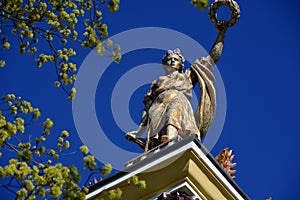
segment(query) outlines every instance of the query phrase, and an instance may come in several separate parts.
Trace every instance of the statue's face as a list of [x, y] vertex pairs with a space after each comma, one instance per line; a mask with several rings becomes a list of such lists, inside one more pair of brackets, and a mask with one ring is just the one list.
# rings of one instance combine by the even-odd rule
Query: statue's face
[[168, 55], [165, 59], [165, 63], [163, 64], [169, 67], [171, 67], [177, 70], [179, 70], [181, 67], [181, 58], [176, 54], [172, 54]]

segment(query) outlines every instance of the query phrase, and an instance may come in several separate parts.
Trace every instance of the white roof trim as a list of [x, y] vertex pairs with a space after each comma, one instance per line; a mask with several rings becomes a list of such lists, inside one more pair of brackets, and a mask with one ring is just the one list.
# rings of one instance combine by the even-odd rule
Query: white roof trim
[[[153, 167], [160, 164], [161, 163], [165, 160], [166, 160], [175, 156], [178, 154], [182, 153], [193, 146], [189, 143], [176, 150], [169, 153], [164, 156], [157, 159], [153, 162], [149, 163], [146, 165], [138, 169], [137, 169], [133, 172], [131, 172], [120, 178], [112, 182], [107, 184], [100, 188], [88, 194], [87, 194], [86, 198], [88, 199], [96, 195], [109, 188], [114, 186], [123, 181], [128, 179], [133, 176], [142, 172], [144, 172]], [[170, 146], [169, 148], [171, 148]]]
[[236, 190], [228, 181], [220, 172], [206, 156], [193, 141], [192, 145], [192, 149], [195, 150], [198, 155], [207, 165], [216, 175], [225, 185], [237, 198], [237, 199], [241, 200], [244, 199]]
[[[122, 177], [107, 184], [103, 186], [88, 194], [87, 194], [86, 198], [88, 199], [97, 195], [103, 191], [112, 187], [135, 175], [148, 170], [154, 167], [175, 156], [184, 152], [189, 149], [193, 149], [198, 155], [206, 164], [216, 175], [224, 184], [237, 198], [241, 200], [244, 199], [239, 193], [228, 181], [224, 176], [214, 165], [207, 157], [197, 145], [194, 141], [187, 142], [189, 143], [184, 142], [185, 139], [181, 141], [170, 146], [165, 149], [160, 150], [164, 151], [170, 148], [171, 149], [175, 147], [174, 151], [171, 151], [163, 156], [154, 160], [139, 168], [135, 169], [135, 165], [127, 168], [132, 168], [135, 170], [131, 172], [130, 172]], [[184, 143], [184, 146], [178, 148], [178, 145], [180, 145], [180, 143]], [[154, 155], [150, 156], [149, 155], [149, 159], [154, 156], [155, 156], [155, 152]], [[128, 171], [126, 167], [123, 171]], [[144, 160], [142, 160], [139, 162], [143, 162]], [[145, 160], [146, 162], [148, 156]]]
[[[193, 197], [200, 199], [198, 200], [203, 200], [203, 199], [199, 197], [195, 190], [190, 186], [190, 184], [185, 181], [185, 182], [179, 184], [173, 188], [170, 189], [164, 192], [168, 193], [172, 193], [172, 192], [184, 187], [185, 187], [195, 196]], [[160, 195], [156, 195], [155, 197], [149, 199], [149, 200], [153, 200], [158, 199], [156, 198], [162, 194], [158, 194]]]

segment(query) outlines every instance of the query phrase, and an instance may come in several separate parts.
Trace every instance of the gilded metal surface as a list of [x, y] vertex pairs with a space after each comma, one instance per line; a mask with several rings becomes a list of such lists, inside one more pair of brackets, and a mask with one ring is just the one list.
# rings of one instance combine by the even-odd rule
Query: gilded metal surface
[[[209, 11], [209, 16], [211, 20], [216, 26], [218, 33], [217, 39], [212, 47], [208, 56], [197, 59], [186, 71], [182, 71], [184, 63], [184, 58], [181, 54], [179, 49], [169, 50], [163, 59], [162, 63], [166, 74], [153, 81], [144, 99], [145, 108], [142, 114], [142, 118], [138, 130], [129, 132], [125, 135], [127, 139], [136, 143], [147, 151], [155, 146], [173, 139], [178, 136], [182, 138], [195, 134], [200, 139], [206, 134], [214, 119], [216, 111], [216, 92], [214, 86], [215, 78], [213, 74], [213, 67], [220, 57], [222, 53], [225, 35], [228, 27], [232, 26], [238, 21], [240, 14], [239, 7], [235, 1], [231, 0], [217, 0], [212, 5]], [[190, 103], [193, 88], [198, 82], [201, 96], [197, 111], [196, 110], [195, 116]], [[218, 20], [216, 14], [217, 10], [222, 6], [228, 6], [232, 12], [230, 21]], [[146, 130], [147, 135], [146, 140], [139, 138]]]

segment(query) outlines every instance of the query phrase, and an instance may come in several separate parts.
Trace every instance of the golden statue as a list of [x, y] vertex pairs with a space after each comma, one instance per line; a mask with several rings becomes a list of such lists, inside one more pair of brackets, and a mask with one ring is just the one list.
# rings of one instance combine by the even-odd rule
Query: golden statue
[[[145, 107], [142, 113], [142, 117], [137, 131], [131, 131], [126, 134], [127, 139], [136, 143], [144, 148], [145, 152], [163, 143], [176, 139], [181, 139], [191, 135], [197, 135], [199, 141], [206, 134], [214, 118], [216, 110], [216, 94], [214, 86], [214, 82], [215, 78], [213, 74], [213, 67], [217, 62], [221, 56], [224, 43], [225, 34], [228, 28], [237, 22], [239, 15], [239, 9], [236, 3], [231, 0], [221, 1], [217, 1], [211, 6], [209, 14], [212, 22], [216, 24], [218, 35], [216, 40], [210, 51], [209, 55], [195, 60], [193, 64], [183, 72], [184, 62], [185, 60], [179, 49], [172, 50], [168, 50], [162, 61], [162, 66], [166, 74], [153, 81], [149, 89], [144, 98], [143, 102]], [[201, 96], [197, 111], [194, 115], [190, 102], [193, 89], [197, 82], [200, 86], [200, 92]], [[216, 20], [216, 10], [223, 5], [228, 6], [232, 11], [231, 21]], [[147, 135], [146, 139], [139, 138], [145, 131]]]

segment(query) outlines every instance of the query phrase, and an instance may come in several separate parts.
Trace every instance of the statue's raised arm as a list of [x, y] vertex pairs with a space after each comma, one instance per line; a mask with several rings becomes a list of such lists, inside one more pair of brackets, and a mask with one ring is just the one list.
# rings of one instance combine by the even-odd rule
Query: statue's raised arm
[[222, 53], [224, 43], [225, 33], [228, 27], [218, 27], [217, 25], [218, 34], [217, 38], [213, 46], [210, 51], [210, 55], [195, 60], [190, 69], [191, 70], [191, 74], [193, 85], [199, 82], [200, 90], [200, 99], [198, 107], [196, 113], [196, 120], [197, 126], [200, 132], [200, 136], [201, 138], [207, 133], [208, 129], [211, 125], [215, 115], [216, 109], [216, 92], [214, 86], [215, 77], [213, 73], [213, 67], [220, 58]]
[[[216, 0], [211, 6], [209, 9], [209, 16], [213, 24], [215, 24], [218, 34], [217, 38], [210, 51], [209, 56], [208, 56], [202, 59], [209, 61], [211, 65], [212, 65], [216, 64], [221, 56], [224, 44], [224, 42], [225, 34], [228, 28], [229, 27], [233, 26], [239, 19], [240, 15], [240, 9], [238, 5], [235, 1], [231, 0]], [[217, 10], [222, 6], [227, 6], [231, 11], [231, 18], [229, 21], [217, 19]]]
[[227, 30], [228, 26], [226, 22], [227, 21], [220, 21], [220, 24], [218, 24], [217, 23], [216, 28], [218, 32], [218, 35], [215, 42], [212, 47], [210, 51], [209, 56], [207, 56], [207, 59], [211, 59], [210, 62], [210, 64], [216, 64], [220, 58], [222, 53], [224, 44], [225, 34]]
[[[196, 121], [200, 134], [201, 138], [207, 133], [208, 129], [211, 125], [215, 115], [216, 109], [216, 94], [215, 90], [214, 85], [215, 78], [213, 74], [213, 66], [217, 63], [221, 56], [223, 50], [225, 34], [229, 26], [233, 26], [238, 20], [240, 16], [240, 12], [238, 4], [232, 0], [218, 0], [212, 4], [209, 11], [209, 15], [211, 20], [216, 26], [218, 33], [216, 40], [212, 47], [208, 56], [200, 58], [195, 60], [190, 69], [192, 74], [193, 85], [198, 82], [200, 86], [201, 93], [201, 97], [196, 114]], [[230, 21], [218, 20], [216, 12], [221, 6], [226, 6], [230, 9], [232, 13]]]

